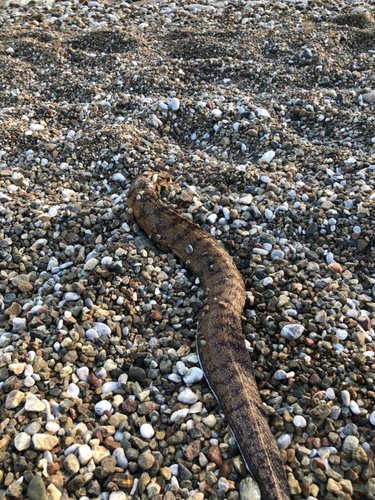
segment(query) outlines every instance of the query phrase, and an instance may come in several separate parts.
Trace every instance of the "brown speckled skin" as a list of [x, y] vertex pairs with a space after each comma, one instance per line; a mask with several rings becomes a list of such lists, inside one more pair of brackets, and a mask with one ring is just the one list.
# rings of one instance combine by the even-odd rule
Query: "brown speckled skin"
[[[156, 241], [164, 245], [177, 255], [189, 270], [200, 278], [207, 295], [204, 315], [199, 322], [197, 338], [197, 348], [202, 368], [211, 389], [223, 410], [247, 466], [260, 488], [263, 500], [289, 500], [290, 496], [281, 455], [265, 418], [262, 404], [253, 373], [253, 368], [249, 354], [245, 347], [241, 324], [241, 316], [245, 300], [245, 291], [242, 278], [229, 255], [209, 234], [198, 226], [181, 217], [162, 203], [157, 196], [156, 189], [159, 185], [169, 185], [171, 181], [170, 175], [163, 173], [148, 173], [147, 176], [139, 176], [130, 188], [128, 204], [136, 221], [143, 230]], [[190, 254], [185, 251], [188, 244], [194, 249]]]

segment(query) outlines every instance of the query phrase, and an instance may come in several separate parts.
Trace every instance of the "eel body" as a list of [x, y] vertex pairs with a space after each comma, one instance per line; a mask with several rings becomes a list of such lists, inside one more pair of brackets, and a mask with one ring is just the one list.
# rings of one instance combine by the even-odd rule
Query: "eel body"
[[197, 336], [197, 350], [203, 372], [211, 389], [223, 410], [247, 467], [260, 487], [262, 500], [289, 500], [290, 496], [281, 455], [264, 414], [264, 408], [257, 387], [250, 356], [245, 347], [241, 324], [241, 317], [245, 301], [245, 290], [242, 278], [229, 255], [214, 238], [201, 228], [175, 213], [160, 201], [157, 195], [158, 186], [171, 184], [171, 175], [164, 173], [148, 173], [135, 180], [129, 191], [128, 205], [136, 221], [146, 234], [175, 253], [188, 269], [199, 277], [206, 292], [206, 303], [203, 316], [199, 321]]

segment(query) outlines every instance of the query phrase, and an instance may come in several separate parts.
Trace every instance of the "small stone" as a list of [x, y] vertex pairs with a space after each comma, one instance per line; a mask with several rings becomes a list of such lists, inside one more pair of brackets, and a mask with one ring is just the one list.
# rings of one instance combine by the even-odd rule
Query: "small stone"
[[57, 422], [49, 421], [46, 424], [45, 429], [47, 432], [54, 433], [54, 434], [58, 432], [60, 428], [60, 426]]
[[140, 428], [140, 433], [143, 438], [150, 439], [154, 436], [155, 432], [153, 428], [150, 424], [143, 424]]
[[61, 498], [61, 490], [60, 492], [52, 482], [47, 488], [47, 500], [60, 500]]
[[30, 446], [31, 442], [31, 437], [26, 432], [22, 432], [18, 434], [17, 434], [14, 439], [14, 444], [15, 448], [19, 451], [27, 450]]
[[284, 326], [281, 331], [281, 336], [289, 340], [297, 340], [302, 334], [304, 330], [304, 326], [297, 324], [290, 324]]
[[24, 363], [16, 363], [8, 365], [8, 369], [16, 375], [21, 375], [23, 372], [26, 366], [26, 364]]
[[273, 376], [275, 380], [283, 380], [287, 378], [287, 373], [283, 370], [277, 370], [274, 374]]
[[29, 388], [35, 385], [35, 381], [34, 378], [30, 377], [26, 377], [24, 380], [24, 386], [28, 388]]
[[45, 405], [33, 394], [29, 393], [26, 397], [25, 409], [26, 411], [35, 412], [40, 412], [45, 410]]
[[207, 458], [212, 462], [216, 464], [219, 468], [223, 463], [222, 456], [222, 454], [219, 447], [215, 445], [212, 445], [209, 450], [207, 454]]
[[349, 404], [350, 409], [355, 415], [359, 415], [360, 413], [360, 409], [358, 405], [355, 401], [350, 401], [350, 406]]
[[85, 263], [84, 268], [85, 271], [90, 271], [92, 270], [98, 265], [99, 261], [95, 258], [91, 258]]
[[129, 379], [130, 381], [134, 381], [143, 382], [146, 378], [146, 374], [144, 369], [136, 366], [131, 366], [130, 370], [129, 371]]
[[64, 467], [67, 472], [72, 475], [77, 474], [80, 469], [80, 463], [77, 457], [73, 454], [68, 454], [64, 460]]
[[327, 484], [327, 491], [331, 493], [338, 494], [342, 491], [342, 488], [340, 484], [333, 479], [331, 478], [329, 478]]
[[29, 292], [32, 290], [33, 290], [33, 284], [27, 281], [21, 281], [18, 285], [18, 289], [22, 292]]
[[103, 415], [105, 411], [111, 411], [112, 409], [112, 404], [107, 400], [102, 400], [95, 404], [94, 410], [97, 415], [101, 416]]
[[328, 267], [329, 270], [334, 273], [342, 273], [343, 271], [343, 269], [341, 265], [335, 262], [332, 263], [328, 265]]
[[8, 409], [13, 409], [17, 407], [23, 400], [25, 395], [23, 392], [16, 390], [12, 390], [8, 395], [5, 402], [5, 408]]
[[370, 478], [367, 482], [364, 489], [365, 495], [367, 495], [368, 499], [371, 500], [375, 500], [375, 478]]
[[27, 491], [27, 495], [29, 499], [30, 500], [47, 500], [47, 494], [45, 486], [43, 480], [39, 474], [36, 474], [31, 480], [28, 486]]
[[352, 460], [353, 460], [358, 463], [363, 464], [367, 463], [368, 461], [368, 457], [365, 450], [361, 447], [363, 446], [359, 446], [353, 450], [352, 456]]
[[173, 111], [177, 111], [178, 110], [180, 106], [180, 102], [178, 98], [174, 97], [175, 98], [172, 98], [170, 102], [170, 106]]
[[240, 489], [240, 499], [243, 500], [259, 500], [261, 499], [261, 495], [259, 487], [257, 483], [251, 477], [247, 477], [241, 481], [239, 489]]
[[198, 397], [191, 389], [187, 388], [178, 395], [178, 401], [179, 401], [186, 404], [193, 404], [197, 402], [198, 398]]
[[58, 489], [54, 484], [50, 484], [47, 488], [47, 500], [60, 500], [62, 495], [60, 491]]
[[85, 465], [90, 461], [92, 457], [92, 453], [91, 448], [87, 445], [81, 445], [78, 449], [77, 453], [78, 455], [78, 459], [80, 463], [80, 464]]
[[184, 376], [183, 379], [186, 384], [193, 384], [202, 380], [204, 376], [203, 372], [200, 368], [196, 367], [192, 367], [189, 374]]
[[127, 497], [125, 493], [121, 491], [112, 491], [109, 496], [109, 500], [126, 500]]
[[32, 437], [32, 441], [34, 446], [36, 450], [49, 451], [59, 444], [59, 439], [58, 437], [45, 434], [34, 434]]
[[307, 424], [306, 420], [303, 416], [299, 415], [296, 415], [293, 419], [293, 423], [295, 427], [300, 428], [305, 428]]
[[280, 449], [285, 450], [289, 447], [291, 443], [291, 439], [289, 435], [287, 434], [282, 434], [277, 440], [277, 444], [279, 448]]
[[333, 389], [332, 388], [328, 388], [325, 393], [327, 398], [331, 400], [334, 400], [336, 396], [335, 397], [335, 393]]
[[331, 407], [331, 415], [330, 415], [333, 420], [337, 420], [339, 416], [341, 413], [341, 408], [339, 406], [335, 405]]
[[116, 459], [118, 467], [120, 467], [126, 470], [128, 466], [128, 461], [125, 455], [125, 452], [123, 448], [119, 448], [115, 450], [114, 449], [113, 455]]
[[187, 448], [186, 447], [185, 454], [188, 461], [192, 461], [199, 456], [199, 455], [201, 448], [201, 442], [200, 440], [196, 440], [191, 442]]
[[354, 449], [355, 449], [358, 447], [359, 443], [359, 441], [357, 437], [353, 436], [347, 436], [344, 441], [343, 446], [343, 451], [346, 453], [352, 453]]
[[155, 459], [150, 450], [146, 450], [145, 452], [141, 453], [138, 459], [138, 464], [141, 468], [143, 470], [149, 470], [153, 465], [155, 461]]
[[341, 393], [342, 401], [345, 406], [349, 407], [350, 403], [350, 395], [349, 391], [345, 390], [344, 389]]

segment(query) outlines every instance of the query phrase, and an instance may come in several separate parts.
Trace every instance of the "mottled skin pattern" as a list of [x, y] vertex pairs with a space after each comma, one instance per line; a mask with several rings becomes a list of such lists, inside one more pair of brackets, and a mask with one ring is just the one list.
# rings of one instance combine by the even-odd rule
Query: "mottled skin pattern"
[[245, 300], [245, 291], [242, 278], [229, 255], [209, 234], [198, 226], [181, 217], [162, 203], [157, 196], [156, 191], [159, 185], [169, 185], [171, 181], [170, 175], [163, 173], [148, 173], [137, 178], [129, 190], [128, 205], [136, 221], [148, 235], [174, 252], [192, 273], [198, 275], [206, 292], [206, 302], [203, 316], [199, 322], [197, 337], [197, 349], [203, 371], [210, 387], [223, 410], [247, 466], [260, 488], [263, 500], [286, 500], [290, 499], [282, 458], [264, 415], [263, 405], [258, 391], [249, 354], [245, 347], [241, 324], [241, 316]]

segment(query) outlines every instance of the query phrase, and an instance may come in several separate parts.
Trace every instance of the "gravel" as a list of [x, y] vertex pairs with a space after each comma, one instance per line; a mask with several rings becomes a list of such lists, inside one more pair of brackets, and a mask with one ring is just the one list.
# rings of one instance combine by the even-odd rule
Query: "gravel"
[[128, 212], [126, 198], [131, 183], [143, 170], [168, 171], [174, 179], [170, 189], [161, 191], [162, 200], [215, 237], [229, 252], [245, 280], [246, 304], [243, 314], [243, 334], [269, 423], [282, 453], [292, 499], [375, 499], [375, 392], [374, 388], [375, 314], [375, 79], [375, 14], [373, 2], [203, 1], [198, 4], [94, 1], [32, 2], [0, 0], [0, 462], [0, 498], [40, 500], [217, 499], [240, 500], [260, 498], [259, 488], [249, 475], [238, 449], [200, 367], [195, 348], [195, 334], [205, 295], [199, 280], [141, 232]]

